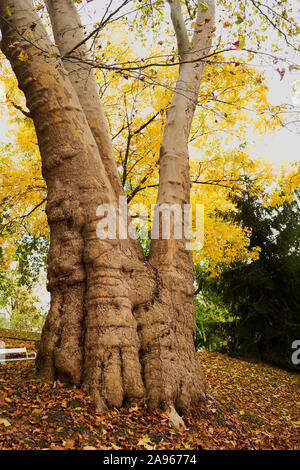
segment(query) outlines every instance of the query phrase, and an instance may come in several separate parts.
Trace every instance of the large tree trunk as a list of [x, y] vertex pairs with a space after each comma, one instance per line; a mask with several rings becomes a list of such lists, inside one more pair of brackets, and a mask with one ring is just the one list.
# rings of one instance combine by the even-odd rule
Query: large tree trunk
[[[51, 294], [51, 306], [43, 331], [37, 366], [42, 376], [50, 380], [59, 379], [88, 389], [98, 408], [117, 407], [146, 398], [150, 406], [183, 412], [205, 397], [205, 382], [196, 357], [194, 346], [194, 325], [193, 292], [194, 272], [191, 252], [186, 248], [187, 239], [153, 240], [149, 258], [144, 257], [139, 242], [128, 239], [102, 240], [97, 237], [96, 228], [99, 218], [95, 214], [100, 203], [118, 206], [118, 197], [123, 194], [94, 77], [89, 69], [76, 70], [76, 61], [65, 63], [48, 52], [55, 49], [29, 0], [8, 0], [0, 5], [0, 25], [3, 37], [1, 47], [11, 64], [26, 98], [37, 134], [42, 160], [42, 172], [48, 187], [47, 213], [50, 230], [50, 248], [48, 260], [48, 288]], [[209, 29], [212, 25], [213, 10], [212, 1], [205, 16], [198, 14], [197, 23], [204, 23], [201, 32], [195, 31], [192, 47], [188, 40], [180, 9], [180, 1], [174, 0], [170, 5], [181, 58], [192, 61], [181, 66], [176, 91], [168, 112], [160, 159], [160, 180], [158, 204], [178, 204], [182, 207], [189, 202], [189, 160], [187, 142], [204, 66], [197, 66], [194, 61], [207, 53], [210, 46]], [[79, 20], [72, 0], [47, 0], [56, 42], [62, 55], [82, 39], [82, 32], [78, 25]], [[87, 57], [85, 46], [77, 50], [78, 58]], [[34, 45], [26, 39], [32, 30], [34, 35]], [[28, 55], [28, 60], [20, 60], [20, 51]], [[73, 70], [69, 78], [64, 69]]]
[[[96, 80], [92, 71], [89, 65], [82, 63], [78, 66], [76, 59], [66, 59], [64, 62], [64, 67], [69, 73], [70, 80], [76, 92], [89, 123], [89, 125], [99, 149], [107, 175], [117, 195], [123, 195], [123, 190], [118, 172], [111, 139], [109, 135], [108, 125], [105, 117]], [[80, 27], [81, 23], [74, 2], [69, 0], [47, 0], [46, 3], [51, 21], [55, 42], [59, 49], [61, 56], [63, 56], [73, 49], [75, 46], [84, 40], [84, 29]], [[86, 44], [84, 43], [76, 49], [72, 55], [81, 59], [86, 60], [90, 59]]]

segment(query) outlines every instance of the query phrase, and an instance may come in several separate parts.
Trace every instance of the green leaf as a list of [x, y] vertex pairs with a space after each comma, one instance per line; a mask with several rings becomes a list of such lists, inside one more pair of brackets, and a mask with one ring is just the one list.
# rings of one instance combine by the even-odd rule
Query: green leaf
[[27, 35], [27, 39], [32, 42], [34, 42], [34, 36], [32, 32], [29, 32]]
[[199, 6], [201, 13], [206, 13], [208, 10], [208, 6], [206, 2], [203, 1], [199, 3]]
[[240, 42], [239, 46], [241, 49], [244, 48], [245, 44], [245, 37], [244, 36], [240, 38]]
[[69, 402], [69, 406], [74, 407], [72, 408], [77, 408], [82, 407], [82, 403], [77, 400], [74, 400]]
[[238, 14], [237, 17], [237, 19], [235, 23], [238, 25], [244, 22], [244, 18], [242, 17]]
[[11, 8], [8, 6], [6, 6], [6, 9], [9, 16], [12, 16]]

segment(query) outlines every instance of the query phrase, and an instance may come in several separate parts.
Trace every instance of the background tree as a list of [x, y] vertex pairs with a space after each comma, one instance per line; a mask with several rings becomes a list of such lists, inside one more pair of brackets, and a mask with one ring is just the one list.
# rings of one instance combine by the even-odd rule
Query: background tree
[[[264, 205], [262, 195], [245, 193], [242, 198], [235, 195], [236, 211], [225, 215], [237, 219], [250, 230], [250, 240], [249, 249], [254, 246], [260, 247], [260, 257], [253, 261], [233, 263], [230, 267], [225, 268], [218, 278], [207, 278], [207, 271], [199, 269], [198, 277], [203, 293], [203, 297], [217, 314], [208, 316], [207, 329], [209, 336], [212, 330], [217, 340], [214, 345], [213, 340], [209, 338], [210, 345], [222, 348], [239, 355], [248, 355], [285, 366], [291, 367], [291, 343], [300, 335], [300, 307], [299, 288], [300, 256], [299, 189], [297, 189], [293, 200], [274, 207]], [[205, 321], [205, 304], [202, 300], [198, 306], [198, 323]], [[203, 338], [199, 337], [198, 343], [203, 345]], [[218, 311], [217, 305], [222, 313], [217, 315]]]
[[[36, 239], [27, 235], [21, 240], [15, 240], [16, 250], [13, 256], [4, 255], [5, 250], [1, 245], [0, 252], [0, 317], [2, 326], [25, 331], [40, 330], [43, 324], [45, 315], [45, 309], [41, 304], [36, 292], [36, 288], [40, 279], [40, 272], [43, 271], [48, 245], [46, 241], [41, 238]], [[11, 227], [8, 231], [11, 236], [15, 235]]]

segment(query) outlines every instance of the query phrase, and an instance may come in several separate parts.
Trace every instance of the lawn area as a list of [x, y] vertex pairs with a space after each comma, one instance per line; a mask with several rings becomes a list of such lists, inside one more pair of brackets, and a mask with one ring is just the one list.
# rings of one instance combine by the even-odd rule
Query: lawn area
[[[163, 412], [151, 412], [144, 406], [119, 410], [111, 410], [105, 414], [96, 414], [93, 410], [90, 397], [79, 390], [67, 388], [61, 383], [48, 384], [36, 377], [33, 362], [16, 362], [0, 364], [0, 449], [90, 449], [203, 449], [299, 449], [300, 407], [299, 394], [300, 376], [266, 364], [233, 358], [218, 353], [200, 352], [199, 357], [208, 382], [209, 400], [185, 418], [186, 429], [178, 431], [171, 426]], [[30, 352], [34, 349], [34, 342], [0, 338], [6, 342], [6, 347], [17, 347], [26, 346]]]

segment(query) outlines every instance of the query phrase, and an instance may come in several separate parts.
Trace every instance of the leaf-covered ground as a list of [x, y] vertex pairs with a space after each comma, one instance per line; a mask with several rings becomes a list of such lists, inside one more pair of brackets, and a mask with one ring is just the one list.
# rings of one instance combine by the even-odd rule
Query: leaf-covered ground
[[[33, 362], [13, 362], [0, 365], [0, 449], [123, 449], [299, 449], [300, 406], [299, 397], [300, 376], [265, 364], [236, 359], [216, 353], [201, 352], [199, 357], [207, 379], [210, 399], [198, 409], [185, 418], [186, 429], [179, 431], [172, 427], [163, 412], [151, 412], [143, 405], [135, 408], [112, 410], [105, 414], [96, 414], [93, 410], [90, 397], [78, 390], [66, 388], [58, 382], [52, 385], [45, 383], [36, 377]], [[30, 350], [34, 350], [34, 342], [0, 338], [6, 341], [6, 347], [26, 346]]]

